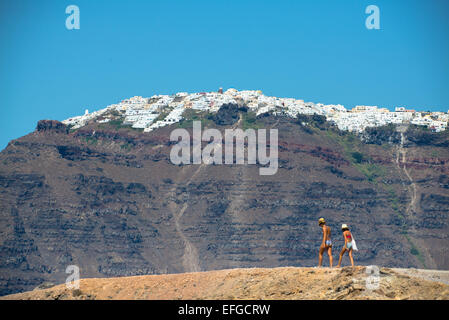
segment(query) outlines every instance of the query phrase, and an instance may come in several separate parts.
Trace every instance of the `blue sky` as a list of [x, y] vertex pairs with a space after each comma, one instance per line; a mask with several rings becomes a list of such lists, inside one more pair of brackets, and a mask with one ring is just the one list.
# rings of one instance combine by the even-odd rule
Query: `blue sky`
[[[212, 91], [220, 87], [242, 89], [260, 89], [267, 95], [298, 98], [315, 102], [344, 104], [348, 109], [357, 104], [375, 105], [388, 107], [407, 106], [420, 110], [449, 110], [449, 1], [441, 0], [360, 0], [256, 1], [246, 0], [208, 1], [80, 0], [62, 1], [0, 0], [0, 149], [4, 148], [9, 141], [33, 131], [39, 119], [62, 119], [83, 113], [86, 108], [92, 111], [135, 95], [171, 94], [180, 91]], [[368, 30], [365, 26], [365, 8], [371, 4], [379, 6], [381, 30]], [[72, 3], [80, 8], [81, 30], [67, 30], [65, 8]]]

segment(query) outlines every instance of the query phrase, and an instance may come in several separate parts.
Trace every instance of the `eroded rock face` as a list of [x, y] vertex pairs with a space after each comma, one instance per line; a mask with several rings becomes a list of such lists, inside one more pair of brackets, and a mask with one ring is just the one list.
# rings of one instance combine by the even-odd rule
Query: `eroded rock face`
[[66, 125], [61, 122], [54, 120], [39, 120], [36, 129], [39, 132], [46, 131], [50, 131], [62, 133], [67, 133], [68, 129]]
[[[355, 165], [347, 151], [348, 145], [340, 145], [325, 129], [306, 132], [291, 120], [267, 116], [260, 120], [267, 129], [275, 125], [279, 130], [279, 170], [275, 176], [259, 176], [259, 165], [173, 165], [170, 161], [170, 126], [147, 134], [123, 129], [114, 131], [110, 128], [90, 125], [69, 134], [56, 122], [40, 122], [39, 131], [13, 141], [0, 154], [0, 295], [32, 289], [45, 282], [63, 283], [68, 275], [64, 272], [68, 265], [79, 265], [81, 277], [103, 277], [186, 272], [194, 268], [206, 270], [246, 267], [316, 266], [321, 236], [316, 220], [323, 215], [331, 227], [335, 250], [334, 261], [344, 241], [338, 229], [343, 222], [349, 224], [360, 249], [355, 255], [356, 263], [404, 267], [423, 267], [422, 260], [429, 267], [444, 269], [449, 267], [447, 248], [449, 230], [447, 186], [449, 179], [449, 149], [441, 147], [424, 148], [414, 147], [407, 148], [407, 168], [417, 187], [416, 204], [407, 213], [413, 189], [402, 168], [404, 164], [396, 164], [396, 146], [368, 144], [355, 145], [366, 160]], [[216, 126], [220, 131], [230, 126]], [[370, 175], [372, 171], [376, 173], [374, 180]]]
[[224, 104], [214, 116], [214, 122], [218, 125], [232, 125], [238, 121], [239, 119], [239, 106], [236, 104]]

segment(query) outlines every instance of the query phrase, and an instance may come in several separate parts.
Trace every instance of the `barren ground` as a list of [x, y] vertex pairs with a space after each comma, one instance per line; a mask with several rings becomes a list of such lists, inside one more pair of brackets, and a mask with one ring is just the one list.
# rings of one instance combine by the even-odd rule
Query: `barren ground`
[[449, 299], [449, 271], [445, 271], [410, 269], [398, 269], [380, 268], [379, 284], [377, 289], [367, 289], [367, 283], [368, 275], [365, 267], [358, 267], [354, 269], [347, 267], [339, 269], [282, 267], [280, 268], [267, 268], [233, 269], [214, 271], [177, 274], [157, 275], [111, 278], [98, 278], [80, 279], [80, 289], [71, 290], [66, 288], [65, 284], [58, 285], [47, 289], [37, 289], [27, 292], [5, 296], [0, 299], [51, 300], [56, 299], [212, 299], [433, 299]]

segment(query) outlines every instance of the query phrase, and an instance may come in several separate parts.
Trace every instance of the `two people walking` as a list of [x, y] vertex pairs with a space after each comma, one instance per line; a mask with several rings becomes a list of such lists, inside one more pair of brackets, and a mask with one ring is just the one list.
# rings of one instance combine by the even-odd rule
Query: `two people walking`
[[[324, 218], [320, 218], [318, 221], [320, 227], [322, 228], [323, 236], [322, 242], [319, 251], [319, 267], [323, 266], [322, 265], [323, 254], [326, 250], [329, 257], [330, 268], [333, 266], [332, 248], [331, 231], [331, 227], [327, 226]], [[339, 260], [337, 267], [340, 267], [343, 256], [347, 251], [353, 268], [354, 267], [353, 254], [352, 256], [353, 250], [357, 250], [353, 237], [347, 225], [343, 223], [342, 228], [343, 237], [345, 242], [343, 247], [340, 253]]]

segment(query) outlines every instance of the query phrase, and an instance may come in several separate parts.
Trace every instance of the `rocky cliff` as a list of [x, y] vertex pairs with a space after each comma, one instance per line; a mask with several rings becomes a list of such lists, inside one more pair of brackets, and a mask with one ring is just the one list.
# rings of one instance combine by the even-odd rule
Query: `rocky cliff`
[[93, 123], [74, 131], [55, 121], [40, 121], [35, 132], [10, 142], [0, 155], [0, 295], [29, 290], [46, 281], [62, 283], [68, 275], [64, 272], [68, 265], [79, 265], [81, 277], [108, 277], [174, 273], [245, 267], [311, 266], [316, 264], [321, 235], [317, 223], [318, 217], [325, 217], [332, 229], [335, 259], [344, 242], [338, 228], [343, 222], [350, 226], [360, 250], [355, 255], [356, 264], [374, 264], [393, 267], [449, 268], [448, 238], [449, 224], [449, 152], [446, 133], [430, 134], [437, 143], [419, 144], [423, 137], [413, 131], [402, 132], [404, 142], [399, 143], [401, 134], [389, 140], [377, 132], [364, 143], [357, 136], [342, 132], [317, 118], [304, 122], [281, 116], [263, 115], [255, 118], [241, 108], [239, 122], [233, 109], [230, 117], [220, 114], [216, 116], [195, 115], [205, 126], [222, 130], [231, 126], [244, 128], [279, 128], [279, 171], [273, 176], [260, 176], [258, 165], [173, 165], [168, 157], [173, 143], [169, 141], [170, 131], [179, 126], [191, 129], [191, 119], [148, 133], [113, 123]]

